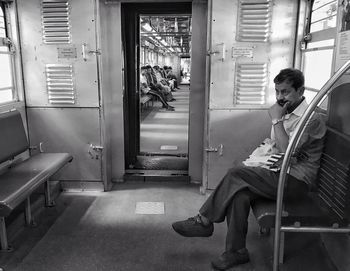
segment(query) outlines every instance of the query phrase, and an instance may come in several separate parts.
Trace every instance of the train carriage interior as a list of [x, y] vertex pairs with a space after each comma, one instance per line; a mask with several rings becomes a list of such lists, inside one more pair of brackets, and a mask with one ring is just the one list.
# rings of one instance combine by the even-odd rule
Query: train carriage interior
[[[350, 271], [350, 106], [350, 0], [42, 0], [0, 0], [0, 271], [111, 271], [139, 271], [266, 270]], [[280, 160], [278, 185], [275, 199], [252, 200], [245, 245], [250, 255], [247, 263], [219, 269], [210, 263], [224, 252], [229, 219], [216, 224], [213, 236], [187, 238], [176, 234], [171, 223], [193, 216], [218, 188], [227, 171], [233, 167], [240, 167], [271, 133], [275, 126], [285, 120], [269, 117], [278, 97], [275, 76], [284, 68], [298, 69], [304, 74], [303, 97], [309, 105], [291, 134]], [[326, 120], [325, 137], [315, 185], [301, 201], [287, 201], [284, 194], [297, 146], [306, 131], [303, 127], [318, 113]]]

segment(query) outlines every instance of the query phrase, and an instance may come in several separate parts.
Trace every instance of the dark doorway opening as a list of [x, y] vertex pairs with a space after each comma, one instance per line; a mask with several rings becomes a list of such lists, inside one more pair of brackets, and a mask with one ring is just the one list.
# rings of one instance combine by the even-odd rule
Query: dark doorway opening
[[[133, 4], [122, 3], [122, 31], [123, 43], [125, 92], [124, 97], [124, 124], [125, 128], [124, 132], [125, 144], [125, 165], [126, 173], [141, 170], [169, 170], [178, 171], [182, 173], [187, 173], [188, 167], [188, 146], [186, 146], [186, 151], [180, 151], [179, 146], [163, 144], [156, 149], [149, 148], [147, 138], [155, 135], [155, 127], [158, 129], [160, 124], [154, 122], [150, 124], [145, 122], [150, 113], [148, 106], [143, 106], [147, 98], [142, 93], [140, 86], [141, 68], [147, 64], [153, 66], [156, 64], [165, 64], [165, 58], [161, 61], [148, 58], [145, 54], [145, 48], [153, 46], [150, 41], [154, 40], [155, 45], [157, 40], [165, 46], [159, 50], [172, 50], [176, 53], [180, 53], [178, 67], [178, 76], [177, 83], [181, 84], [180, 67], [180, 58], [184, 57], [188, 58], [191, 53], [184, 48], [180, 47], [186, 43], [185, 36], [180, 36], [182, 30], [177, 29], [176, 37], [169, 37], [169, 33], [165, 31], [165, 25], [171, 24], [178, 27], [186, 20], [190, 20], [192, 3], [188, 2], [174, 3], [161, 3]], [[162, 105], [159, 97], [155, 97], [151, 108], [158, 108], [156, 112], [153, 110], [153, 114], [158, 120], [167, 116], [171, 117], [167, 122], [165, 128], [170, 134], [172, 129], [176, 133], [179, 129], [174, 125], [170, 123], [174, 116], [183, 114], [181, 106], [173, 112], [167, 112], [163, 113], [165, 110], [161, 108]], [[164, 131], [158, 132], [159, 140], [152, 138], [160, 144], [162, 139], [167, 136]], [[161, 34], [157, 37], [150, 34], [151, 31], [157, 31]], [[144, 27], [147, 22], [147, 27], [152, 26], [152, 30], [147, 33]], [[182, 97], [178, 91], [178, 97]], [[152, 133], [149, 132], [151, 128]]]

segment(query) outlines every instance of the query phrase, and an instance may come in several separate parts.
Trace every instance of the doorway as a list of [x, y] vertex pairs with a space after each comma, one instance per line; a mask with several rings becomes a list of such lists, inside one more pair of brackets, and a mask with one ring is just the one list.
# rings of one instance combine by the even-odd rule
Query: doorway
[[188, 135], [190, 84], [181, 85], [181, 59], [190, 57], [191, 35], [191, 3], [157, 3], [155, 4], [122, 4], [123, 46], [125, 69], [124, 121], [125, 125], [125, 165], [126, 173], [149, 173], [155, 170], [169, 173], [188, 175]]

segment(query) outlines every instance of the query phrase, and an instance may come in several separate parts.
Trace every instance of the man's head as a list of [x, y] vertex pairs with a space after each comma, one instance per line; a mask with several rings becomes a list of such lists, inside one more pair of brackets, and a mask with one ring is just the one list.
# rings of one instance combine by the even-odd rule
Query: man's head
[[144, 75], [146, 74], [147, 70], [148, 69], [144, 66], [142, 66], [141, 69], [141, 74]]
[[151, 73], [152, 69], [152, 67], [153, 66], [149, 65], [144, 66], [146, 67], [148, 73]]
[[[299, 105], [303, 98], [304, 88], [304, 77], [303, 73], [299, 70], [290, 68], [288, 68], [280, 71], [280, 72], [274, 79], [276, 94], [277, 103], [279, 103], [282, 107], [286, 103], [288, 103], [287, 109], [295, 108], [298, 104]], [[290, 111], [292, 110], [287, 110]]]

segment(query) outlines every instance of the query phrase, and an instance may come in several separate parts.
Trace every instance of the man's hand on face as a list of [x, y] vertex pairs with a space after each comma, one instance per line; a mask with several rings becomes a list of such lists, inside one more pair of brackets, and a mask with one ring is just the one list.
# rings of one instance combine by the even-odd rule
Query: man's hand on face
[[269, 113], [271, 120], [278, 119], [280, 119], [286, 114], [288, 106], [289, 106], [290, 102], [287, 102], [282, 106], [277, 102], [271, 106], [268, 112], [270, 112]]

